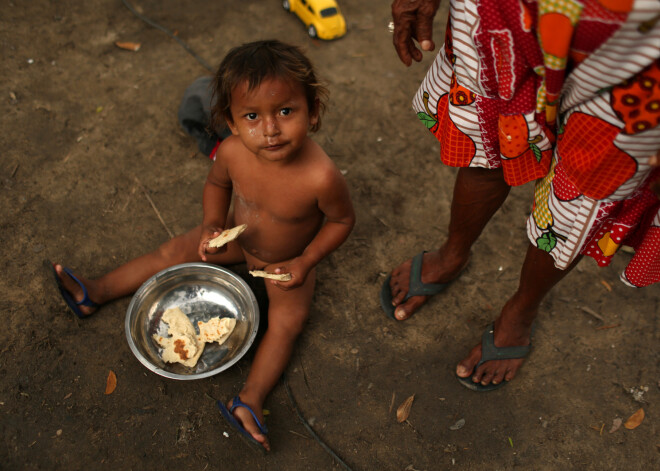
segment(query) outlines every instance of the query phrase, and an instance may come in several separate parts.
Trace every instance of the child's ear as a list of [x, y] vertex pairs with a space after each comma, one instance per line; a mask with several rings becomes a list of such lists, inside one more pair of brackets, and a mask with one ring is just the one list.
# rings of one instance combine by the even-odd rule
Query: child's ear
[[317, 98], [315, 98], [313, 107], [314, 108], [310, 109], [309, 115], [309, 119], [310, 127], [314, 127], [318, 122], [319, 121], [320, 105], [320, 100]]
[[238, 136], [238, 130], [231, 116], [226, 116], [226, 123], [233, 135]]

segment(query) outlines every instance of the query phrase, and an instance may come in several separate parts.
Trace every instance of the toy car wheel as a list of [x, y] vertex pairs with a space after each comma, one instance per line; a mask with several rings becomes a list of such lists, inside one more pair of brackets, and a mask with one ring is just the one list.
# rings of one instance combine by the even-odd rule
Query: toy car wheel
[[287, 11], [290, 11], [290, 4], [289, 0], [283, 0], [282, 4], [283, 8]]
[[317, 38], [318, 34], [317, 33], [316, 27], [315, 29], [314, 25], [310, 25], [308, 29], [308, 33], [311, 38]]

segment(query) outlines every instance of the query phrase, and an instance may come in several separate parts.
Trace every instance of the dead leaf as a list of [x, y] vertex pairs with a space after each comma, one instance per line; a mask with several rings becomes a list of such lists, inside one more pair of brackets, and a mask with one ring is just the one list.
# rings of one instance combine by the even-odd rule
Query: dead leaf
[[406, 421], [408, 419], [414, 399], [414, 394], [409, 397], [398, 407], [396, 415], [397, 415], [397, 419], [399, 423]]
[[613, 421], [612, 426], [609, 432], [609, 433], [613, 433], [617, 431], [620, 427], [622, 424], [622, 419], [620, 418], [615, 418]]
[[125, 50], [128, 50], [136, 52], [140, 49], [141, 45], [141, 43], [129, 42], [124, 42], [116, 41], [115, 44], [118, 47]]
[[639, 426], [642, 422], [645, 416], [643, 408], [641, 408], [631, 416], [627, 420], [624, 425], [625, 428], [630, 430], [634, 429]]
[[107, 379], [106, 385], [105, 394], [108, 395], [113, 393], [117, 385], [117, 379], [115, 373], [111, 370], [110, 369]]

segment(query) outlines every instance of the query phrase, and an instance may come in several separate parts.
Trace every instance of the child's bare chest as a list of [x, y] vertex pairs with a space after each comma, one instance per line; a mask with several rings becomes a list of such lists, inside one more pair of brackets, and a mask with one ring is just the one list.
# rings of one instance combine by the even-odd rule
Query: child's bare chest
[[240, 212], [249, 212], [262, 217], [267, 217], [274, 222], [296, 224], [301, 223], [308, 219], [315, 219], [320, 213], [317, 203], [316, 192], [312, 182], [295, 172], [273, 172], [269, 174], [255, 174], [246, 169], [238, 173], [233, 181], [233, 188], [236, 210]]

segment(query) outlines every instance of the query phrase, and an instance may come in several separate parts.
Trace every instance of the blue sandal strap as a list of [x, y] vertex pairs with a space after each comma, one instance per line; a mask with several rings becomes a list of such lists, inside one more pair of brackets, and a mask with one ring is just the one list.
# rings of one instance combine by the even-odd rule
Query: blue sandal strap
[[69, 276], [82, 288], [84, 296], [81, 301], [76, 301], [76, 304], [79, 305], [95, 308], [99, 306], [98, 304], [93, 301], [89, 298], [87, 290], [83, 283], [75, 276], [69, 268], [63, 266], [63, 269], [68, 276]]
[[261, 433], [266, 434], [269, 432], [265, 424], [261, 424], [261, 423], [254, 412], [250, 406], [241, 401], [238, 395], [232, 399], [232, 405], [229, 410], [232, 414], [237, 407], [241, 407], [245, 408], [250, 412], [256, 423]]

